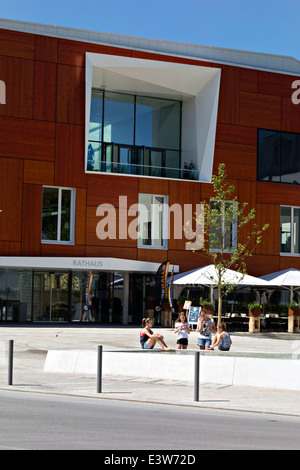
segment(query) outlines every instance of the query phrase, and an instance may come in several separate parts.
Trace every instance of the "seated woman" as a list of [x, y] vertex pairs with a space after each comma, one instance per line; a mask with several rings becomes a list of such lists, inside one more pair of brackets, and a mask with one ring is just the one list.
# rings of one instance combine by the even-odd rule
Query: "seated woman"
[[229, 351], [232, 343], [232, 341], [228, 332], [226, 332], [226, 325], [227, 324], [223, 323], [217, 325], [217, 332], [213, 339], [212, 345], [208, 349], [214, 350], [215, 346], [216, 348], [217, 346], [220, 351]]
[[149, 318], [143, 318], [142, 323], [143, 330], [140, 333], [140, 342], [143, 349], [153, 349], [156, 343], [156, 342], [161, 346], [162, 350], [167, 351], [173, 350], [172, 349], [168, 347], [164, 341], [164, 337], [162, 335], [158, 334], [154, 334], [151, 328], [153, 324], [153, 321]]

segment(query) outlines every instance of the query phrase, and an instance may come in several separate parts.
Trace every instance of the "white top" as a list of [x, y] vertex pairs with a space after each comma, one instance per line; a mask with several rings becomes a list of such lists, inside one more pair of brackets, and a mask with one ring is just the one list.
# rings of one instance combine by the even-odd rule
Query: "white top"
[[188, 332], [186, 331], [186, 327], [189, 327], [189, 324], [187, 323], [181, 323], [179, 322], [175, 324], [175, 329], [184, 326], [178, 333], [178, 339], [188, 338]]

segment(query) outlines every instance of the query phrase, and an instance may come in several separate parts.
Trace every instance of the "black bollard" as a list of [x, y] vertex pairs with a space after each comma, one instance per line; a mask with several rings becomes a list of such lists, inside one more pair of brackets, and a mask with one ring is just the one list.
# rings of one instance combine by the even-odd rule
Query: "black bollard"
[[13, 383], [13, 348], [14, 342], [13, 340], [9, 340], [9, 346], [8, 365], [8, 385], [12, 385]]
[[200, 352], [198, 351], [196, 352], [195, 353], [195, 360], [194, 387], [194, 401], [199, 401], [199, 370], [200, 356]]
[[98, 350], [97, 365], [97, 393], [102, 393], [102, 352], [103, 348], [102, 346], [98, 346]]

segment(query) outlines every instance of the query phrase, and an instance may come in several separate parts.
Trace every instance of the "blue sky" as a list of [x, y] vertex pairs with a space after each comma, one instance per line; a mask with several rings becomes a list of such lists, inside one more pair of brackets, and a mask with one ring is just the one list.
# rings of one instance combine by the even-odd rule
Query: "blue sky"
[[299, 7], [299, 0], [173, 0], [11, 0], [2, 3], [0, 13], [1, 18], [40, 23], [121, 34], [150, 38], [160, 39], [250, 51], [292, 56], [300, 60], [299, 35], [300, 28]]

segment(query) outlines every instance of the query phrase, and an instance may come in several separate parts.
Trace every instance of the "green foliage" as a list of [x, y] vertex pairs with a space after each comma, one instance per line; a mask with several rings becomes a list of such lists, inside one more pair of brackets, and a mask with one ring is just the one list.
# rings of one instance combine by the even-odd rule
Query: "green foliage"
[[[208, 203], [207, 201], [202, 202], [203, 213], [195, 219], [197, 224], [202, 224], [202, 234], [199, 238], [198, 242], [201, 247], [200, 253], [204, 253], [209, 257], [217, 272], [217, 281], [215, 286], [218, 288], [219, 298], [219, 303], [218, 314], [221, 319], [221, 301], [237, 284], [226, 281], [225, 273], [227, 269], [232, 269], [240, 272], [242, 276], [239, 281], [240, 282], [247, 273], [247, 269], [245, 259], [251, 256], [258, 244], [261, 243], [263, 233], [268, 227], [268, 223], [259, 229], [256, 223], [256, 212], [254, 208], [248, 209], [248, 203], [239, 203], [236, 196], [232, 197], [236, 187], [228, 184], [225, 164], [219, 164], [217, 175], [212, 175], [213, 192], [215, 193]], [[239, 236], [242, 232], [244, 243], [240, 243]]]

